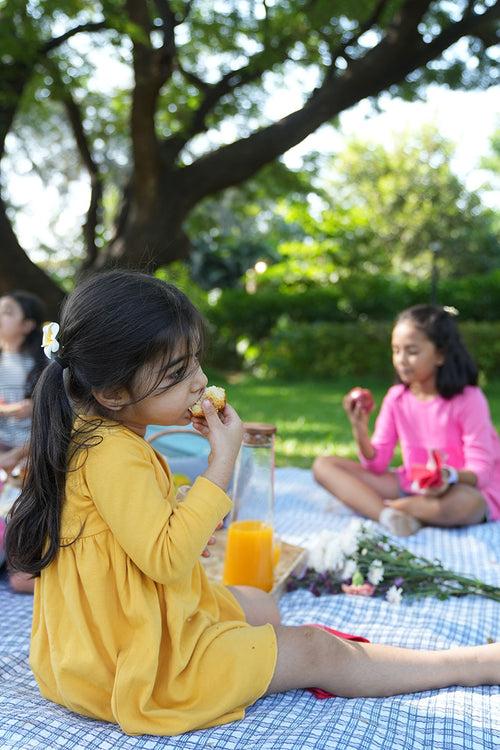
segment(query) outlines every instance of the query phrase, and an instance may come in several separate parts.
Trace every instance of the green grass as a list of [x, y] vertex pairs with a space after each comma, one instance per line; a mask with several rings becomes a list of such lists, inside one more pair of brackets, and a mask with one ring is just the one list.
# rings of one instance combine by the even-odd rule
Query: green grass
[[[255, 421], [270, 422], [277, 425], [276, 448], [276, 462], [278, 466], [292, 465], [309, 468], [317, 455], [329, 453], [355, 458], [356, 451], [349, 423], [342, 407], [342, 397], [353, 385], [362, 385], [372, 390], [378, 407], [389, 385], [386, 381], [365, 377], [354, 383], [352, 379], [337, 379], [329, 381], [261, 381], [247, 375], [227, 375], [211, 372], [209, 382], [226, 387], [228, 399], [244, 421]], [[496, 428], [500, 431], [500, 380], [488, 384], [485, 389]], [[375, 423], [372, 417], [371, 426]]]

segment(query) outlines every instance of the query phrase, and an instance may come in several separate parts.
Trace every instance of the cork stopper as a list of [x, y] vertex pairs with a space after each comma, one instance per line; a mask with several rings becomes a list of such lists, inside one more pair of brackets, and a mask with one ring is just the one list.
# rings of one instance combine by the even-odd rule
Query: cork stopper
[[277, 431], [276, 425], [268, 423], [248, 422], [244, 422], [244, 430], [243, 443], [247, 445], [265, 445], [269, 443]]

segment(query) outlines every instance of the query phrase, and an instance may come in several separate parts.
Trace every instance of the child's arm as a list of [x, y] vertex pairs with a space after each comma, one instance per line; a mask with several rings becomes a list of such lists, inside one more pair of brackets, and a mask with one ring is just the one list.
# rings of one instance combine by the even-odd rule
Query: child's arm
[[466, 390], [460, 400], [459, 417], [462, 434], [464, 461], [464, 468], [458, 472], [460, 482], [476, 486], [480, 489], [488, 485], [495, 461], [495, 454], [493, 442], [494, 429], [491, 420], [488, 404], [485, 396], [479, 388], [471, 388]]
[[111, 436], [97, 446], [91, 448], [83, 469], [86, 486], [81, 488], [91, 499], [116, 540], [139, 569], [152, 579], [166, 585], [178, 580], [193, 569], [218, 523], [225, 517], [231, 508], [231, 501], [221, 489], [205, 477], [198, 478], [181, 503], [174, 507], [167, 501], [161, 489], [157, 472], [146, 445], [122, 443], [117, 448]]
[[358, 452], [365, 460], [372, 460], [375, 456], [376, 451], [373, 446], [370, 438], [368, 424], [370, 415], [362, 406], [362, 402], [352, 403], [347, 395], [344, 399], [344, 408], [350, 421], [353, 435], [358, 447]]
[[356, 404], [355, 408], [347, 412], [351, 422], [354, 437], [358, 446], [358, 453], [361, 464], [367, 469], [378, 475], [385, 472], [391, 460], [398, 436], [394, 418], [393, 405], [394, 396], [390, 391], [384, 399], [375, 426], [374, 434], [371, 440], [368, 428], [369, 414], [361, 408], [360, 403]]
[[192, 421], [195, 428], [209, 440], [211, 448], [208, 469], [203, 473], [205, 477], [224, 489], [228, 486], [234, 469], [234, 465], [241, 445], [243, 434], [243, 428], [241, 420], [235, 410], [228, 403], [222, 412], [218, 413], [213, 405], [209, 400], [205, 400], [202, 405], [204, 412], [204, 417], [194, 417]]
[[4, 469], [8, 472], [12, 471], [24, 459], [28, 456], [29, 450], [28, 443], [27, 445], [12, 448], [0, 454], [0, 467]]
[[32, 413], [32, 399], [24, 399], [20, 401], [11, 403], [0, 402], [0, 415], [3, 416], [15, 417], [21, 419], [31, 417]]
[[[481, 489], [488, 485], [495, 460], [495, 455], [492, 437], [493, 433], [493, 427], [486, 398], [479, 388], [473, 387], [467, 389], [464, 393], [457, 397], [456, 405], [458, 422], [462, 433], [462, 446], [464, 458], [464, 467], [457, 471], [457, 482]], [[451, 486], [449, 482], [450, 473], [445, 465], [442, 470], [443, 481], [441, 486], [428, 488], [421, 494], [437, 497], [443, 497]]]

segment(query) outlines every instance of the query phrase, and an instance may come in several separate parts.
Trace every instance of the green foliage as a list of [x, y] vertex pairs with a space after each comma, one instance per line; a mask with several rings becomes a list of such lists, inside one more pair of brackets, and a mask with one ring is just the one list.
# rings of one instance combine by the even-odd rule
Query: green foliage
[[272, 331], [270, 336], [251, 349], [251, 356], [246, 357], [247, 363], [254, 368], [257, 374], [264, 377], [280, 377], [295, 380], [305, 377], [323, 379], [334, 375], [359, 377], [376, 374], [381, 374], [390, 377], [391, 369], [388, 344], [391, 327], [387, 324], [368, 321], [357, 323], [328, 323], [322, 322], [293, 324], [284, 318]]
[[293, 236], [296, 230], [293, 223], [284, 221], [277, 210], [282, 195], [287, 195], [287, 200], [294, 201], [305, 200], [306, 195], [312, 190], [313, 172], [317, 164], [312, 157], [302, 170], [291, 170], [278, 161], [262, 169], [256, 177], [238, 188], [230, 188], [220, 195], [204, 200], [190, 215], [186, 228], [192, 240], [193, 249], [188, 262], [194, 280], [207, 290], [241, 285], [244, 274], [259, 260], [274, 263], [281, 259], [275, 247], [286, 238]]
[[[247, 363], [259, 376], [285, 378], [296, 380], [305, 377], [322, 379], [333, 375], [348, 376], [359, 379], [365, 376], [384, 376], [390, 379], [392, 372], [391, 356], [389, 346], [392, 324], [372, 321], [344, 324], [333, 323], [291, 324], [287, 321], [274, 327], [270, 336], [251, 348], [251, 355], [246, 357]], [[461, 323], [461, 332], [467, 347], [478, 364], [482, 375], [482, 382], [498, 376], [500, 369], [500, 322], [478, 322], [469, 321]]]
[[[287, 319], [282, 319], [272, 330], [268, 337], [248, 348], [244, 354], [244, 363], [260, 377], [274, 377], [300, 381], [303, 377], [321, 379], [335, 376], [361, 379], [367, 376], [383, 376], [390, 380], [393, 372], [390, 351], [390, 339], [392, 324], [387, 322], [363, 321], [356, 323], [328, 323], [322, 322], [293, 324]], [[500, 370], [500, 322], [479, 322], [468, 321], [461, 324], [461, 331], [467, 347], [480, 367], [483, 380], [497, 377]]]
[[[328, 0], [283, 0], [271, 3], [243, 3], [237, 0], [215, 3], [204, 0], [194, 3], [172, 0], [166, 5], [172, 10], [177, 25], [172, 75], [166, 75], [153, 123], [166, 148], [181, 142], [177, 163], [186, 165], [218, 144], [246, 135], [269, 123], [263, 104], [293, 77], [307, 100], [313, 86], [342, 77], [347, 65], [363, 59], [394, 25], [404, 0], [387, 1], [382, 13], [377, 15], [378, 0], [332, 2]], [[62, 83], [81, 108], [86, 137], [107, 182], [121, 187], [130, 149], [130, 113], [131, 43], [137, 43], [157, 52], [163, 43], [162, 3], [144, 3], [145, 13], [149, 13], [150, 28], [141, 29], [128, 18], [123, 0], [88, 1], [80, 0], [1, 0], [0, 5], [0, 50], [5, 68], [29, 65], [46, 42], [81, 24], [104, 22], [106, 29], [84, 31], [46, 55], [39, 56], [30, 90], [26, 89], [23, 106], [16, 125], [28, 128], [23, 134], [27, 143], [38, 145], [45, 136], [45, 122], [54, 117], [53, 103], [61, 102], [61, 91], [52, 78], [51, 65], [59, 68]], [[420, 96], [425, 85], [435, 80], [452, 87], [485, 87], [496, 81], [495, 57], [487, 51], [496, 39], [493, 20], [466, 38], [468, 46], [454, 45], [435, 61], [390, 87], [389, 94], [412, 99]], [[465, 3], [442, 2], [431, 2], [418, 27], [426, 44], [442, 33], [450, 33], [464, 11]], [[487, 0], [474, 2], [474, 13], [485, 13], [492, 4]], [[20, 91], [3, 86], [0, 97], [17, 96]], [[221, 82], [228, 85], [223, 96], [214, 96]], [[215, 102], [204, 111], [201, 105], [213, 95]], [[370, 34], [359, 33], [370, 18]], [[102, 60], [109, 66], [109, 75], [102, 75]], [[59, 153], [68, 150], [68, 139], [64, 138]], [[207, 137], [193, 142], [200, 133]]]
[[313, 284], [324, 284], [351, 276], [353, 268], [368, 274], [394, 275], [405, 272], [422, 281], [430, 276], [433, 254], [441, 277], [456, 277], [487, 272], [499, 267], [500, 249], [495, 223], [499, 214], [483, 206], [478, 195], [470, 192], [450, 168], [453, 147], [433, 127], [425, 127], [418, 131], [396, 134], [392, 148], [354, 138], [331, 164], [332, 175], [322, 194], [324, 208], [314, 216], [308, 203], [289, 203], [283, 216], [294, 226], [296, 235], [292, 241], [282, 241], [278, 247], [282, 260], [270, 268], [259, 280], [259, 286], [304, 288]]
[[167, 282], [175, 285], [185, 293], [191, 301], [202, 313], [206, 313], [208, 309], [207, 298], [206, 293], [193, 280], [186, 264], [179, 261], [171, 264], [167, 267], [160, 268], [155, 272], [155, 276]]
[[[391, 323], [399, 312], [410, 305], [429, 301], [429, 284], [410, 278], [353, 275], [327, 287], [313, 286], [301, 290], [268, 288], [251, 295], [240, 289], [224, 290], [204, 308], [216, 337], [211, 356], [213, 364], [228, 369], [238, 369], [243, 366], [264, 374], [272, 373], [288, 377], [326, 377], [334, 370], [342, 374], [389, 373], [390, 364], [387, 352]], [[500, 365], [500, 270], [487, 275], [444, 280], [439, 287], [439, 302], [459, 309], [462, 330], [485, 375], [492, 377]]]

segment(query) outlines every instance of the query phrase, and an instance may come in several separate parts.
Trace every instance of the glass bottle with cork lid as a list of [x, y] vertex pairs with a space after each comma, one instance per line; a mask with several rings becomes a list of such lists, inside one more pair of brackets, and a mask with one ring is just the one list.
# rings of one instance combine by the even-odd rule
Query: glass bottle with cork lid
[[243, 441], [235, 466], [232, 495], [234, 503], [233, 512], [227, 535], [227, 542], [224, 566], [223, 581], [225, 585], [249, 585], [271, 592], [274, 578], [274, 569], [278, 561], [280, 549], [274, 534], [274, 471], [275, 465], [274, 446], [276, 426], [272, 424], [258, 423], [245, 423]]

